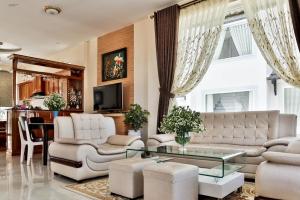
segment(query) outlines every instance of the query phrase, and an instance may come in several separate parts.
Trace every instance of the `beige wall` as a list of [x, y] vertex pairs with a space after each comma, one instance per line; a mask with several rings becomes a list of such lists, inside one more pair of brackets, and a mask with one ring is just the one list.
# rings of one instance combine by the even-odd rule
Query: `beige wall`
[[97, 77], [97, 38], [93, 38], [89, 40], [81, 43], [69, 48], [65, 49], [54, 54], [48, 56], [47, 59], [59, 61], [73, 64], [85, 66], [85, 72], [84, 91], [85, 89], [84, 98], [84, 110], [85, 112], [89, 112], [93, 111], [93, 87], [96, 86], [97, 82], [96, 83]]
[[146, 128], [146, 132], [147, 136], [151, 135], [156, 134], [157, 112], [158, 107], [159, 91], [159, 87], [157, 67], [155, 43], [154, 22], [152, 19], [148, 18], [138, 22], [134, 24], [134, 41], [135, 45], [134, 58], [135, 67], [134, 71], [135, 75], [134, 83], [134, 96], [135, 102], [140, 104], [150, 112], [150, 115], [148, 119], [148, 124]]
[[0, 107], [7, 107], [12, 106], [12, 73], [6, 72], [8, 71], [0, 71]]
[[[158, 107], [159, 89], [158, 91], [159, 86], [157, 70], [156, 55], [155, 45], [154, 22], [152, 19], [147, 18], [135, 23], [134, 26], [134, 51], [133, 56], [134, 70], [134, 102], [141, 104], [143, 108], [149, 110], [150, 114], [147, 125], [144, 130], [145, 137], [156, 133], [157, 111]], [[85, 75], [85, 103], [84, 108], [86, 112], [91, 112], [93, 108], [93, 95], [92, 88], [97, 85], [97, 75], [100, 76], [97, 71], [97, 55], [97, 38], [94, 38], [86, 42], [83, 42], [71, 48], [66, 49], [48, 57], [49, 59], [53, 59], [59, 61], [86, 66]]]

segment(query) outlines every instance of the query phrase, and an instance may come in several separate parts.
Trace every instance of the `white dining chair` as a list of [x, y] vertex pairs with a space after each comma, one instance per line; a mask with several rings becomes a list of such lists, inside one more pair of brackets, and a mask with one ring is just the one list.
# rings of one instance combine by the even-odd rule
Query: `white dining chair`
[[24, 159], [25, 149], [27, 145], [27, 165], [30, 165], [33, 154], [34, 146], [44, 145], [42, 140], [38, 140], [36, 141], [30, 136], [30, 132], [28, 126], [28, 124], [25, 117], [21, 116], [20, 115], [18, 123], [19, 127], [19, 132], [21, 143], [21, 151], [20, 162], [23, 163], [24, 161]]

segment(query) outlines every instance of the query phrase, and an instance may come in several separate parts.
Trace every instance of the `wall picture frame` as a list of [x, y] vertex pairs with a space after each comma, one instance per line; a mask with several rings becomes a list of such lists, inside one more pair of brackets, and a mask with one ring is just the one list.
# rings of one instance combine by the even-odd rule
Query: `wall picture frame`
[[102, 55], [102, 82], [107, 81], [120, 79], [127, 78], [127, 48], [122, 48], [117, 50], [103, 54]]

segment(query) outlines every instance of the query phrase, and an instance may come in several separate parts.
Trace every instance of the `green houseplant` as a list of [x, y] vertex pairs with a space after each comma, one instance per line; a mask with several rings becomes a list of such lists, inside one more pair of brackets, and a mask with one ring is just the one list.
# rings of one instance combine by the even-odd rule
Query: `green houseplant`
[[172, 134], [174, 133], [176, 134], [175, 139], [176, 142], [181, 145], [181, 150], [185, 150], [184, 146], [190, 141], [190, 137], [189, 132], [200, 133], [201, 133], [205, 130], [202, 119], [200, 117], [200, 112], [192, 111], [189, 107], [175, 106], [174, 106], [168, 115], [164, 116], [163, 120], [159, 129], [162, 133]]
[[66, 106], [65, 100], [64, 99], [60, 94], [56, 93], [52, 93], [50, 96], [46, 97], [43, 104], [44, 104], [44, 106], [48, 108], [48, 109], [53, 111], [53, 114], [54, 118], [58, 116], [60, 110]]
[[127, 113], [125, 114], [125, 118], [124, 123], [130, 127], [131, 129], [128, 134], [131, 135], [141, 135], [140, 129], [142, 128], [144, 124], [148, 122], [148, 120], [147, 118], [150, 113], [146, 110], [142, 109], [142, 107], [138, 104], [131, 104], [129, 109]]

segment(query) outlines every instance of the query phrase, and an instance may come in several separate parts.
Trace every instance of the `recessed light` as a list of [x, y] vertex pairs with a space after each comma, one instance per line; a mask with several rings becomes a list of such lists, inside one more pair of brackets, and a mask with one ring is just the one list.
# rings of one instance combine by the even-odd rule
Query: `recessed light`
[[49, 15], [56, 15], [60, 14], [62, 10], [58, 7], [52, 6], [45, 6], [44, 8], [44, 12]]
[[8, 6], [11, 7], [15, 7], [19, 5], [18, 3], [9, 3]]

